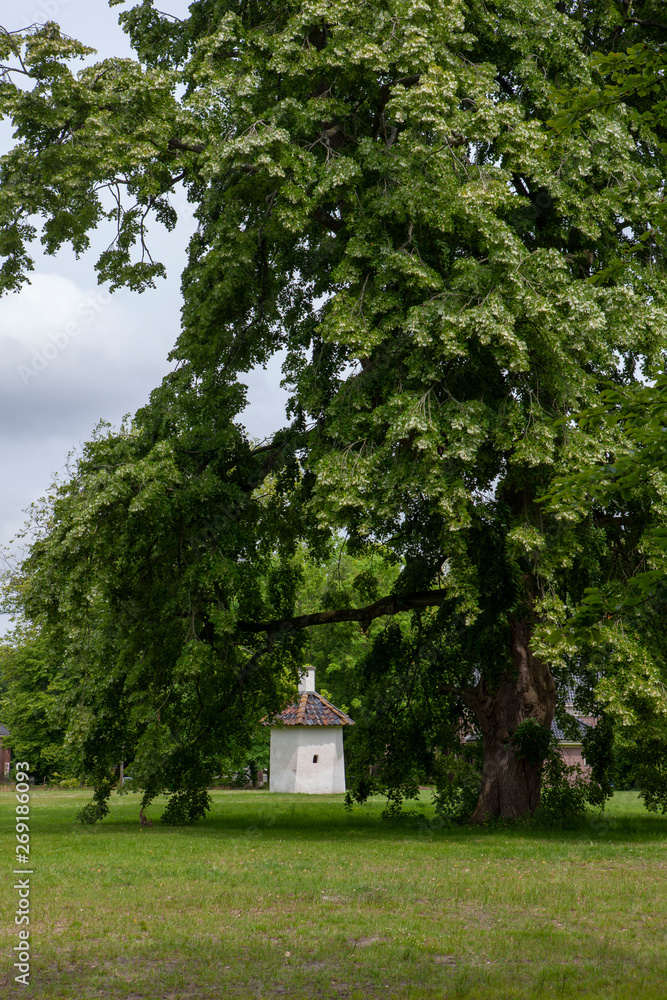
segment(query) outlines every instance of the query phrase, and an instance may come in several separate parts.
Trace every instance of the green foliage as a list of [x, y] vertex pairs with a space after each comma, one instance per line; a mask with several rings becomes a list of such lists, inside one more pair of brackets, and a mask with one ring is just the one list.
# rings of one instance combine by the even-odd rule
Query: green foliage
[[615, 758], [613, 753], [614, 727], [611, 717], [603, 714], [596, 726], [590, 726], [583, 738], [583, 754], [589, 771], [585, 774], [578, 764], [567, 765], [554, 738], [544, 756], [542, 789], [540, 805], [534, 815], [538, 825], [555, 828], [572, 829], [578, 827], [591, 808], [602, 810], [613, 792]]
[[268, 770], [270, 759], [270, 728], [260, 722], [254, 728], [249, 741], [245, 739], [227, 753], [219, 762], [219, 777], [223, 782], [244, 786], [250, 782], [254, 785], [257, 780], [257, 774], [259, 770]]
[[[581, 521], [597, 510], [628, 510], [638, 522], [634, 542], [645, 555], [644, 564], [650, 567], [636, 573], [619, 588], [614, 586], [586, 588], [580, 605], [570, 623], [570, 627], [583, 633], [605, 617], [621, 615], [655, 602], [662, 604], [667, 596], [663, 563], [667, 550], [667, 534], [664, 527], [666, 452], [664, 439], [667, 426], [667, 375], [652, 371], [652, 384], [626, 388], [607, 387], [599, 395], [598, 404], [577, 414], [578, 425], [589, 434], [616, 434], [614, 450], [607, 454], [604, 463], [587, 465], [576, 472], [556, 479], [544, 499], [561, 520]], [[652, 515], [638, 520], [637, 514], [648, 508]]]
[[[556, 478], [546, 497], [550, 511], [572, 524], [611, 515], [624, 527], [627, 550], [634, 550], [641, 558], [627, 561], [621, 578], [608, 576], [604, 585], [585, 586], [564, 627], [547, 635], [552, 647], [563, 648], [569, 641], [592, 642], [599, 647], [616, 645], [612, 621], [621, 621], [634, 638], [634, 669], [642, 676], [648, 652], [664, 675], [664, 648], [659, 640], [667, 590], [664, 567], [667, 543], [664, 526], [666, 454], [664, 436], [667, 425], [667, 380], [660, 364], [647, 372], [650, 384], [604, 384], [595, 405], [575, 416], [580, 430], [608, 438], [609, 444], [596, 460]], [[565, 138], [579, 132], [601, 116], [626, 120], [643, 142], [650, 131], [663, 154], [667, 149], [667, 107], [664, 76], [667, 57], [667, 26], [661, 4], [626, 5], [619, 11], [613, 44], [590, 55], [594, 81], [589, 88], [560, 91], [556, 96], [559, 112], [549, 124]], [[647, 257], [647, 247], [664, 248], [666, 229], [662, 180], [641, 184], [629, 177], [620, 181], [615, 192], [620, 217], [640, 201], [644, 206], [644, 226], [626, 232], [630, 242], [621, 247], [621, 257], [596, 277], [604, 282]], [[613, 707], [618, 719], [628, 712], [616, 701]], [[660, 714], [665, 712], [664, 698], [652, 707]], [[638, 637], [641, 632], [654, 638], [643, 643]], [[653, 725], [644, 712], [646, 732]]]
[[[41, 649], [53, 650], [48, 664], [77, 774], [107, 784], [104, 776], [122, 760], [131, 767], [135, 785], [153, 795], [179, 791], [184, 780], [199, 788], [199, 773], [215, 774], [219, 758], [249, 740], [259, 717], [283, 705], [301, 661], [299, 639], [288, 635], [268, 649], [263, 640], [236, 635], [233, 601], [244, 600], [244, 611], [273, 616], [288, 609], [300, 580], [288, 552], [280, 554], [253, 539], [244, 519], [265, 516], [259, 505], [233, 483], [234, 476], [249, 475], [250, 448], [227, 475], [222, 466], [196, 473], [195, 430], [190, 432], [187, 450], [152, 443], [144, 425], [99, 437], [85, 447], [73, 479], [55, 492], [50, 503], [48, 532], [34, 546], [21, 578], [15, 581], [14, 599], [34, 621]], [[30, 676], [21, 672], [29, 698], [36, 694]]]
[[638, 789], [647, 809], [656, 812], [667, 813], [667, 723], [664, 715], [653, 717], [639, 724], [620, 727], [617, 732], [617, 761], [623, 764], [626, 782], [632, 787]]
[[553, 737], [551, 731], [538, 723], [534, 718], [527, 718], [519, 724], [511, 737], [511, 741], [515, 748], [516, 755], [521, 759], [525, 760], [534, 766], [539, 765], [547, 756], [553, 741]]
[[346, 750], [348, 781], [354, 798], [361, 802], [377, 792], [387, 795], [392, 815], [400, 810], [402, 800], [413, 798], [419, 785], [428, 782], [442, 783], [443, 803], [446, 796], [446, 773], [441, 762], [461, 753], [461, 735], [472, 722], [472, 715], [456, 692], [449, 695], [443, 689], [448, 682], [461, 679], [460, 647], [455, 630], [448, 627], [451, 609], [445, 607], [438, 612], [429, 611], [395, 620], [377, 631], [357, 665], [357, 681], [361, 695], [354, 713], [355, 728], [346, 734]]
[[113, 780], [107, 777], [98, 777], [92, 801], [89, 802], [81, 808], [77, 814], [77, 820], [83, 824], [90, 825], [94, 824], [108, 815], [110, 811], [108, 801], [110, 795], [114, 784]]
[[[560, 139], [586, 131], [593, 121], [623, 119], [643, 141], [650, 131], [656, 137], [658, 149], [664, 154], [667, 150], [667, 93], [665, 87], [665, 72], [667, 68], [667, 25], [662, 4], [643, 3], [638, 5], [625, 3], [623, 12], [618, 12], [614, 35], [608, 44], [589, 56], [593, 79], [587, 88], [560, 88], [554, 95], [558, 112], [548, 123]], [[646, 256], [647, 246], [664, 245], [667, 226], [661, 182], [639, 185], [635, 177], [620, 178], [614, 194], [622, 217], [629, 203], [641, 201], [645, 205], [646, 219], [641, 231], [625, 232], [627, 240], [619, 246], [619, 256], [593, 278], [598, 281], [616, 280], [640, 258]], [[631, 9], [638, 6], [644, 9], [637, 13]]]
[[594, 726], [589, 727], [582, 739], [583, 755], [590, 770], [591, 790], [589, 794], [589, 800], [593, 806], [603, 807], [605, 800], [611, 797], [616, 783], [616, 756], [614, 750], [615, 735], [613, 719], [605, 713], [601, 713]]
[[[361, 565], [325, 597], [329, 607], [428, 594], [419, 610], [361, 629], [342, 627], [327, 640], [312, 638], [307, 653], [360, 719], [350, 739], [356, 795], [382, 786], [396, 802], [460, 742], [457, 731], [494, 699], [502, 681], [516, 683], [512, 728], [533, 712], [515, 670], [537, 621], [554, 630], [588, 591], [606, 580], [619, 589], [645, 559], [638, 542], [662, 515], [650, 490], [574, 520], [537, 505], [555, 478], [632, 451], [625, 424], [573, 425], [572, 415], [596, 404], [602, 385], [630, 391], [665, 351], [666, 287], [662, 249], [644, 235], [661, 196], [667, 158], [659, 120], [631, 116], [619, 104], [545, 147], [545, 124], [558, 113], [555, 85], [587, 93], [597, 81], [588, 53], [608, 54], [620, 27], [616, 5], [536, 2], [427, 4], [398, 0], [362, 5], [346, 0], [258, 5], [196, 0], [178, 27], [146, 0], [122, 15], [140, 61], [109, 59], [75, 73], [70, 63], [88, 51], [51, 25], [1, 37], [7, 59], [27, 68], [18, 87], [9, 68], [0, 87], [0, 110], [16, 126], [16, 145], [0, 163], [1, 287], [17, 289], [29, 271], [34, 216], [41, 217], [48, 252], [69, 241], [79, 253], [94, 228], [112, 219], [114, 240], [97, 262], [101, 280], [141, 290], [163, 272], [147, 251], [148, 220], [174, 225], [169, 195], [182, 182], [199, 220], [183, 276], [183, 328], [171, 358], [178, 364], [130, 426], [88, 443], [71, 478], [47, 504], [44, 526], [16, 583], [15, 604], [40, 632], [79, 699], [68, 707], [67, 727], [81, 770], [102, 782], [110, 767], [125, 759], [147, 795], [179, 794], [185, 777], [198, 789], [220, 759], [251, 743], [254, 723], [288, 696], [306, 651], [306, 640], [288, 622], [309, 585], [303, 553], [324, 568], [341, 537]], [[283, 351], [289, 424], [260, 446], [250, 443], [238, 416], [245, 405], [245, 372]], [[578, 673], [589, 665], [571, 649], [553, 649], [545, 660]], [[622, 275], [617, 265], [626, 238], [642, 245]], [[279, 619], [265, 640], [253, 627]], [[122, 186], [128, 202], [104, 200]]]
[[434, 797], [436, 817], [444, 821], [461, 823], [467, 821], [473, 813], [479, 795], [480, 777], [479, 761], [475, 762], [461, 755], [445, 754], [438, 758], [435, 773], [435, 790]]
[[211, 799], [205, 788], [197, 787], [178, 790], [171, 795], [162, 817], [162, 822], [168, 825], [183, 825], [203, 818], [211, 805]]
[[58, 671], [58, 651], [50, 647], [37, 631], [19, 629], [0, 645], [0, 675], [4, 689], [0, 710], [0, 718], [10, 731], [10, 736], [4, 738], [3, 744], [11, 748], [14, 759], [29, 760], [32, 775], [38, 783], [67, 779], [76, 771], [77, 762], [75, 750], [65, 739], [67, 727], [67, 706], [72, 696], [71, 680]]
[[56, 773], [51, 777], [57, 784], [58, 787], [62, 788], [71, 789], [81, 787], [81, 781], [77, 778], [63, 778], [61, 774]]
[[[303, 582], [299, 590], [296, 607], [297, 613], [306, 614], [322, 610], [335, 610], [368, 604], [390, 591], [401, 570], [401, 565], [387, 559], [381, 548], [371, 546], [357, 555], [350, 554], [344, 540], [337, 539], [327, 560], [316, 562], [303, 553]], [[304, 648], [304, 660], [316, 668], [317, 689], [354, 717], [368, 696], [357, 666], [368, 652], [375, 637], [381, 634], [384, 628], [383, 619], [376, 619], [363, 628], [356, 622], [343, 622], [310, 630]]]
[[554, 749], [544, 762], [541, 801], [535, 815], [535, 823], [551, 828], [572, 829], [578, 827], [586, 816], [590, 791], [588, 782], [577, 765], [567, 765], [558, 751]]

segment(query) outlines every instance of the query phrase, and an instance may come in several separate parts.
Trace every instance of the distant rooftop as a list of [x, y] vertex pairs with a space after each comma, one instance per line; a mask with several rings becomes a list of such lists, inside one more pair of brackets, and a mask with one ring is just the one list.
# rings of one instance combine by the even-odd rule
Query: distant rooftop
[[[557, 740], [567, 742], [578, 742], [577, 740], [565, 735], [554, 718], [551, 724], [551, 731]], [[581, 740], [588, 730], [592, 728], [591, 724], [586, 722], [579, 718], [572, 717], [572, 721], [576, 724], [579, 730], [579, 740]], [[480, 737], [477, 732], [466, 737], [464, 743], [474, 742]]]
[[300, 693], [298, 701], [287, 707], [284, 711], [270, 719], [264, 720], [264, 724], [273, 725], [298, 726], [331, 726], [354, 725], [353, 720], [345, 713], [331, 704], [326, 698], [314, 691], [305, 691]]
[[[566, 736], [557, 724], [555, 718], [551, 725], [551, 731], [559, 741], [571, 742], [575, 742], [572, 737]], [[592, 728], [591, 724], [586, 722], [579, 718], [573, 717], [573, 720], [577, 725], [579, 729], [579, 740]]]

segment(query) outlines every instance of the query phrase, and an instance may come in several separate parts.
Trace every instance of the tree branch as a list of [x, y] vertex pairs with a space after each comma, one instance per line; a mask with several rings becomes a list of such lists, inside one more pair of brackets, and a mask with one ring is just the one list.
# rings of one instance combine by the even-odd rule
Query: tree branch
[[383, 85], [380, 90], [380, 101], [376, 110], [375, 120], [371, 134], [373, 139], [377, 139], [384, 124], [384, 112], [392, 94], [392, 89], [399, 84], [407, 88], [420, 84], [421, 74], [413, 74], [399, 78], [391, 83]]
[[667, 31], [667, 24], [652, 20], [645, 20], [634, 18], [626, 18], [626, 23], [632, 23], [644, 27], [651, 27], [666, 31]]
[[172, 14], [165, 12], [156, 9], [156, 13], [160, 14], [161, 16], [169, 18], [177, 22], [181, 23], [185, 23], [184, 19], [182, 19]]
[[199, 153], [205, 149], [205, 144], [196, 144], [192, 145], [184, 142], [176, 138], [172, 138], [168, 140], [167, 147], [170, 152], [175, 150]]
[[313, 215], [314, 219], [325, 228], [335, 233], [340, 232], [345, 226], [345, 222], [341, 219], [337, 219], [333, 216], [328, 214], [323, 208], [319, 207], [314, 210]]
[[297, 630], [317, 625], [331, 624], [346, 621], [355, 621], [366, 625], [376, 618], [401, 612], [440, 605], [446, 600], [447, 592], [443, 590], [415, 592], [405, 597], [389, 595], [363, 608], [325, 611], [307, 615], [278, 619], [267, 622], [240, 622], [238, 626], [240, 630], [248, 632], [262, 632], [275, 633], [284, 631]]
[[503, 76], [499, 74], [495, 78], [501, 89], [506, 95], [512, 98], [516, 97], [514, 89], [510, 84]]
[[32, 73], [24, 69], [3, 64], [0, 64], [0, 75], [6, 75], [8, 76], [13, 73], [18, 73], [32, 78]]

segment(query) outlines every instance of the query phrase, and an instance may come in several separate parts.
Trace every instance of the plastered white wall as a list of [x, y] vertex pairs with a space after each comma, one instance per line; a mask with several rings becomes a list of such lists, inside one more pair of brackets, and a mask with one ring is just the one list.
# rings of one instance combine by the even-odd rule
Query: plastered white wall
[[[271, 729], [269, 787], [271, 792], [294, 792], [308, 794], [329, 794], [346, 792], [342, 727], [336, 726], [327, 727], [287, 726], [282, 728], [276, 727]], [[318, 759], [316, 764], [312, 761], [315, 755]]]

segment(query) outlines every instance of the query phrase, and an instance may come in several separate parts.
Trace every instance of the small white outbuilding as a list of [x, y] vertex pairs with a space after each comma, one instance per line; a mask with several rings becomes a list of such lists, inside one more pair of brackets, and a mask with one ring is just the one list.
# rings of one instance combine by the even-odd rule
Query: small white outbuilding
[[315, 691], [315, 669], [307, 666], [299, 685], [299, 699], [268, 723], [271, 727], [269, 782], [269, 791], [311, 794], [331, 794], [346, 791], [342, 727], [354, 724], [352, 719]]

